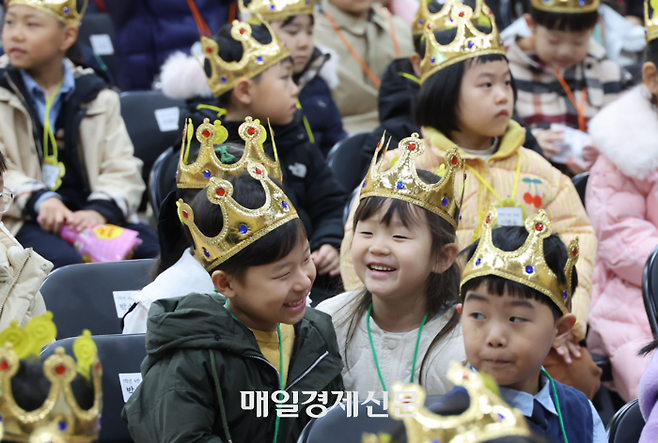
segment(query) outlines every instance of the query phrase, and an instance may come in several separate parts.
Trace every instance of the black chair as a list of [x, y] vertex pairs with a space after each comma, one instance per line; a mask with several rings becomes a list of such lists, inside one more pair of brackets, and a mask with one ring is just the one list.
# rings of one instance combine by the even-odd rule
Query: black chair
[[161, 154], [154, 163], [149, 176], [148, 189], [149, 200], [154, 212], [155, 219], [158, 220], [162, 203], [169, 193], [176, 189], [176, 179], [175, 174], [178, 166], [179, 156], [179, 152], [170, 147]]
[[572, 181], [577, 191], [584, 206], [585, 204], [585, 200], [587, 183], [589, 178], [590, 172], [584, 172], [573, 177]]
[[370, 133], [357, 133], [349, 136], [334, 145], [327, 155], [327, 163], [337, 181], [344, 186], [345, 189], [353, 189], [357, 187], [365, 175], [369, 166], [369, 162], [363, 154], [363, 147]]
[[[136, 334], [134, 335], [100, 335], [92, 337], [98, 348], [98, 355], [103, 367], [103, 377], [102, 381], [103, 399], [102, 420], [99, 443], [133, 443], [126, 424], [121, 417], [124, 401], [119, 374], [135, 374], [140, 373], [140, 366], [146, 355], [144, 334]], [[42, 353], [42, 358], [52, 355], [57, 347], [64, 347], [68, 355], [74, 356], [72, 349], [75, 338], [72, 337], [54, 342], [45, 348]], [[140, 376], [133, 376], [133, 380]]]
[[115, 34], [114, 26], [110, 16], [108, 14], [91, 12], [86, 14], [80, 24], [78, 41], [82, 44], [92, 48], [105, 65], [115, 80], [116, 78], [117, 69], [114, 50]]
[[638, 443], [641, 433], [645, 423], [640, 411], [638, 400], [636, 399], [626, 405], [617, 412], [610, 422], [607, 428], [608, 443]]
[[[135, 156], [141, 159], [144, 163], [142, 174], [146, 183], [154, 163], [160, 154], [180, 139], [181, 135], [179, 128], [179, 116], [180, 108], [184, 106], [184, 101], [176, 100], [167, 97], [159, 91], [131, 91], [120, 94], [122, 116], [135, 149]], [[160, 121], [164, 126], [160, 126], [157, 115], [161, 117]]]
[[[58, 339], [78, 336], [83, 329], [89, 329], [95, 334], [120, 334], [122, 330], [113, 291], [125, 291], [140, 290], [152, 281], [150, 272], [157, 260], [154, 259], [101, 263], [75, 264], [56, 269], [46, 279], [40, 289], [47, 307], [52, 312], [58, 329], [57, 334]], [[128, 309], [131, 304], [127, 300], [122, 308]]]
[[642, 291], [645, 307], [651, 328], [654, 336], [658, 336], [658, 248], [656, 248], [647, 261], [643, 272], [642, 287]]

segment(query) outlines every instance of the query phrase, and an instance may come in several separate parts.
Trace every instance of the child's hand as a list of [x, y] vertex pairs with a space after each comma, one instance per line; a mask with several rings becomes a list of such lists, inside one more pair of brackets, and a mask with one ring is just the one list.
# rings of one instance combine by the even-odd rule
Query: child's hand
[[107, 222], [106, 218], [96, 211], [92, 210], [80, 210], [72, 213], [69, 219], [67, 224], [72, 228], [80, 232], [81, 231], [87, 228], [93, 227], [104, 224]]
[[64, 224], [68, 222], [73, 213], [73, 212], [68, 209], [58, 197], [51, 197], [40, 203], [37, 209], [39, 214], [37, 218], [37, 221], [43, 230], [57, 234], [61, 229]]
[[572, 364], [572, 356], [576, 358], [581, 358], [580, 345], [568, 339], [562, 347], [556, 348], [556, 352], [564, 359], [567, 364]]
[[546, 158], [550, 160], [554, 156], [560, 153], [562, 149], [556, 144], [563, 141], [562, 131], [558, 131], [547, 129], [535, 133], [535, 137], [538, 143], [542, 149]]
[[311, 257], [316, 267], [318, 274], [323, 275], [328, 274], [331, 276], [337, 276], [340, 272], [340, 258], [338, 250], [330, 244], [324, 244], [317, 250], [312, 253]]

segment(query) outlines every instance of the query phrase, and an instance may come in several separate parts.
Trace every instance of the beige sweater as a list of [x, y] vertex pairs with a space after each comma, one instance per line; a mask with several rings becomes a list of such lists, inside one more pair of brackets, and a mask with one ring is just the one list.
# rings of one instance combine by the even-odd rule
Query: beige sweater
[[[382, 398], [382, 387], [373, 358], [367, 331], [366, 315], [361, 320], [345, 355], [345, 344], [350, 322], [349, 314], [355, 306], [360, 291], [353, 291], [338, 295], [321, 303], [317, 309], [331, 315], [336, 332], [339, 348], [345, 365], [342, 374], [346, 390], [359, 392], [359, 399], [366, 399], [369, 391], [375, 391], [375, 398]], [[370, 320], [371, 333], [383, 379], [388, 389], [397, 381], [408, 383], [410, 379], [412, 362], [418, 333], [418, 329], [403, 333], [393, 333], [382, 330], [374, 320]], [[421, 383], [429, 395], [442, 395], [451, 390], [454, 385], [446, 377], [449, 363], [454, 360], [460, 362], [466, 361], [461, 326], [459, 325], [433, 348], [424, 368]], [[422, 331], [414, 376], [414, 383], [419, 381], [421, 365], [431, 342], [451, 317], [453, 310], [449, 311], [428, 321]]]

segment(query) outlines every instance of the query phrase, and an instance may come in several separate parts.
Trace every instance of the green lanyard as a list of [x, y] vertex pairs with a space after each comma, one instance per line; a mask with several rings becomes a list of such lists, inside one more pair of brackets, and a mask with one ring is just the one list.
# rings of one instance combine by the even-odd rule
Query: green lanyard
[[548, 379], [551, 385], [553, 397], [553, 401], [556, 407], [557, 413], [559, 420], [561, 430], [565, 443], [568, 443], [567, 435], [565, 429], [562, 415], [555, 385], [553, 378], [547, 372], [542, 366], [541, 371]]
[[56, 162], [58, 155], [58, 150], [55, 137], [51, 128], [49, 118], [49, 113], [52, 106], [54, 100], [57, 94], [60, 90], [63, 83], [63, 79], [58, 85], [56, 89], [50, 97], [46, 97], [45, 103], [44, 124], [44, 140], [43, 145], [44, 153], [44, 157], [49, 157], [48, 152], [48, 139], [51, 143], [53, 152], [52, 156]]
[[[387, 392], [386, 386], [379, 366], [377, 357], [371, 333], [370, 324], [371, 315], [372, 307], [372, 302], [371, 302], [367, 312], [367, 330], [370, 343], [372, 351], [374, 361], [380, 381], [382, 385], [384, 392]], [[423, 327], [427, 320], [429, 312], [427, 312], [424, 317], [420, 325], [415, 347], [411, 371], [410, 383], [413, 383], [415, 368], [420, 340], [421, 335]]]
[[[280, 377], [280, 390], [283, 391], [284, 389], [283, 374], [283, 360], [282, 343], [280, 326], [277, 322], [277, 331], [279, 348], [280, 364], [280, 368], [281, 372]], [[276, 413], [275, 422], [275, 427], [273, 443], [276, 443], [277, 441], [278, 434], [280, 422], [280, 416]], [[228, 299], [227, 299], [224, 306], [234, 320], [241, 323], [228, 308]]]

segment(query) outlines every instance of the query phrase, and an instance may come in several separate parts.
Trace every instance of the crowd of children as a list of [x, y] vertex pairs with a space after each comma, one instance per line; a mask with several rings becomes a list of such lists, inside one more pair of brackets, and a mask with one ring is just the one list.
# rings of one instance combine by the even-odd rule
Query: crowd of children
[[[0, 71], [0, 329], [23, 327], [47, 310], [38, 288], [53, 268], [84, 262], [80, 251], [63, 238], [63, 230], [87, 231], [108, 223], [136, 231], [140, 237], [132, 258], [158, 258], [153, 282], [134, 295], [134, 303], [121, 322], [124, 334], [145, 333], [147, 357], [141, 367], [143, 379], [121, 414], [135, 442], [248, 441], [296, 442], [316, 409], [341, 400], [343, 392], [378, 400], [406, 389], [420, 389], [422, 424], [405, 419], [409, 443], [420, 436], [447, 442], [607, 442], [603, 422], [591, 401], [601, 387], [601, 372], [589, 352], [608, 356], [612, 367], [611, 387], [626, 402], [638, 398], [647, 424], [641, 442], [655, 439], [658, 367], [652, 354], [658, 345], [649, 325], [641, 290], [645, 262], [658, 245], [658, 150], [653, 132], [658, 128], [658, 14], [645, 2], [646, 49], [641, 72], [642, 84], [632, 87], [630, 73], [609, 58], [593, 36], [600, 31], [599, 0], [530, 0], [527, 11], [501, 40], [494, 11], [482, 0], [420, 1], [411, 26], [371, 0], [238, 0], [239, 17], [185, 53], [174, 53], [160, 68], [163, 94], [183, 101], [177, 169], [153, 230], [136, 215], [146, 187], [120, 109], [119, 98], [101, 74], [66, 57], [76, 40], [85, 8], [74, 0], [5, 0]], [[337, 180], [326, 159], [335, 144], [355, 133], [366, 133], [358, 153], [368, 164], [355, 191]], [[261, 393], [269, 415], [244, 407], [246, 392]], [[586, 199], [580, 197], [570, 177], [588, 171]], [[466, 415], [469, 401], [483, 410], [455, 427], [447, 417]], [[5, 414], [13, 414], [0, 392], [0, 441]], [[441, 397], [428, 410], [421, 405], [425, 395]], [[328, 392], [301, 404], [309, 392]], [[295, 415], [278, 414], [278, 409], [295, 408]], [[380, 434], [367, 441], [389, 441]]]

